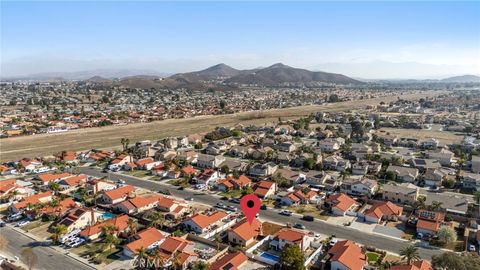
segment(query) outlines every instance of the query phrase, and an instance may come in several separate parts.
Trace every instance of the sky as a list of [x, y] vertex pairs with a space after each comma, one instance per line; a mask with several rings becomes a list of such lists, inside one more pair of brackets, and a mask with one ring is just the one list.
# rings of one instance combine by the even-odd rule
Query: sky
[[199, 70], [218, 63], [225, 63], [235, 68], [243, 69], [269, 66], [278, 62], [297, 67], [339, 73], [358, 78], [437, 78], [454, 75], [469, 74], [480, 74], [480, 2], [274, 2], [243, 1], [239, 2], [173, 2], [151, 1], [144, 2], [110, 1], [55, 1], [49, 2], [1, 1], [1, 76], [14, 76], [48, 72], [69, 72], [98, 69], [129, 69], [173, 73]]

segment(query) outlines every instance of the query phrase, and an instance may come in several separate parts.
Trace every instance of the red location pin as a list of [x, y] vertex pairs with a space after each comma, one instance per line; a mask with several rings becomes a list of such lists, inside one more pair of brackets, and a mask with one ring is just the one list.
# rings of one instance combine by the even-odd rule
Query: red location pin
[[259, 198], [253, 194], [249, 194], [244, 196], [243, 196], [240, 202], [240, 207], [242, 211], [247, 218], [247, 219], [250, 225], [251, 224], [255, 218], [257, 213], [258, 213], [261, 205], [261, 202]]

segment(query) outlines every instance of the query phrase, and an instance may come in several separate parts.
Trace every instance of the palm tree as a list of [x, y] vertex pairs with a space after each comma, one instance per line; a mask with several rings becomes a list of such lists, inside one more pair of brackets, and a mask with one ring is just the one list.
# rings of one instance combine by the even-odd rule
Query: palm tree
[[161, 254], [158, 248], [155, 248], [151, 253], [151, 259], [153, 260], [155, 268], [159, 268], [159, 269], [163, 268], [165, 264], [165, 260], [164, 258]]
[[413, 245], [410, 245], [400, 250], [400, 253], [402, 260], [406, 260], [406, 261], [409, 266], [412, 262], [420, 259], [420, 254], [419, 256], [418, 248]]
[[443, 204], [442, 202], [434, 201], [433, 201], [431, 205], [427, 208], [431, 211], [440, 211], [442, 208], [442, 204]]
[[136, 234], [138, 229], [138, 224], [137, 220], [129, 218], [127, 222], [128, 234], [130, 236]]
[[180, 253], [177, 249], [173, 255], [172, 261], [172, 265], [173, 269], [177, 270], [178, 269], [181, 267], [180, 256], [179, 257]]
[[112, 235], [118, 230], [115, 226], [111, 224], [108, 224], [101, 227], [101, 229], [102, 233], [107, 236]]
[[53, 191], [54, 191], [54, 194], [57, 194], [60, 189], [60, 185], [58, 183], [54, 182], [50, 182], [49, 184], [49, 188]]
[[136, 263], [134, 263], [134, 265], [141, 269], [145, 268], [146, 264], [147, 265], [146, 261], [148, 258], [148, 254], [146, 248], [142, 247], [138, 249], [136, 255], [136, 260], [135, 258]]
[[52, 227], [53, 231], [52, 237], [55, 243], [58, 243], [61, 236], [67, 233], [68, 231], [66, 226], [61, 224], [56, 226]]
[[119, 241], [118, 237], [112, 234], [108, 234], [105, 238], [104, 240], [104, 244], [107, 251], [109, 251], [112, 247], [113, 246], [117, 245], [119, 242]]
[[165, 220], [164, 215], [158, 212], [156, 212], [149, 216], [150, 220], [150, 225], [154, 227], [163, 227], [164, 222]]

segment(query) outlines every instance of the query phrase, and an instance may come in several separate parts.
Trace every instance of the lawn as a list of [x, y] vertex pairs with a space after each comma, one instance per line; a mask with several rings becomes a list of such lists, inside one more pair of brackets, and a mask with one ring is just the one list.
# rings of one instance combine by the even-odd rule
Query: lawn
[[368, 259], [368, 262], [371, 263], [376, 263], [378, 258], [380, 255], [380, 254], [373, 252], [367, 252], [366, 255]]
[[188, 180], [181, 178], [177, 179], [172, 179], [167, 181], [166, 183], [170, 184], [171, 185], [177, 186], [188, 187], [190, 186], [188, 182]]
[[122, 173], [124, 174], [136, 177], [143, 178], [151, 175], [150, 172], [151, 171], [141, 170], [136, 170], [132, 171], [127, 171]]
[[242, 191], [241, 190], [237, 190], [233, 189], [227, 192], [222, 192], [218, 194], [221, 196], [223, 196], [231, 198], [238, 198], [242, 195]]
[[51, 222], [52, 221], [43, 221], [40, 219], [38, 220], [32, 221], [28, 224], [22, 227], [23, 230], [27, 232], [33, 229], [44, 225]]
[[104, 250], [103, 243], [99, 242], [95, 242], [97, 243], [92, 243], [80, 246], [76, 248], [72, 249], [72, 252], [83, 257], [91, 258], [94, 262], [101, 263], [109, 264], [117, 259], [116, 253], [117, 253], [121, 250], [116, 247], [109, 250]]
[[306, 215], [310, 215], [323, 220], [327, 220], [328, 218], [328, 216], [322, 215], [322, 213], [317, 207], [316, 209], [316, 205], [312, 204], [305, 204], [307, 205], [291, 206], [287, 209], [298, 214]]

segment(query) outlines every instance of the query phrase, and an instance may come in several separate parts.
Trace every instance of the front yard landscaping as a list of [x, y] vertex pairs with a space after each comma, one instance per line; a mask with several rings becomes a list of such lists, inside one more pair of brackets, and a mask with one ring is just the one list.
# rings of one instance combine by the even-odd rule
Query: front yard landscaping
[[151, 176], [150, 171], [142, 170], [134, 170], [132, 171], [127, 171], [123, 172], [123, 174], [132, 176], [136, 177], [143, 178], [150, 176]]
[[240, 190], [233, 189], [231, 190], [226, 192], [222, 192], [218, 194], [221, 196], [224, 196], [230, 198], [237, 198], [241, 197], [242, 193], [242, 191]]
[[106, 250], [103, 243], [98, 242], [96, 243], [92, 243], [80, 246], [76, 248], [72, 249], [72, 252], [83, 257], [91, 259], [94, 263], [99, 264], [103, 263], [108, 264], [112, 263], [114, 261], [118, 258], [115, 254], [119, 252], [120, 248], [116, 247]]
[[305, 215], [309, 215], [319, 219], [326, 220], [328, 219], [328, 216], [321, 214], [324, 212], [323, 211], [318, 209], [315, 204], [307, 204], [303, 205], [304, 204], [297, 206], [291, 206], [287, 209], [295, 213]]

